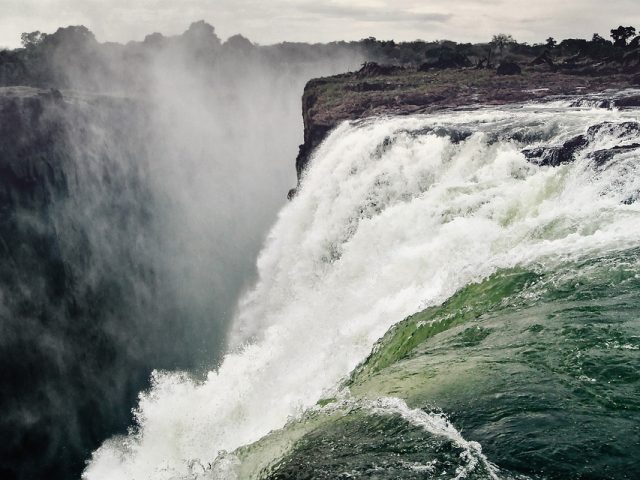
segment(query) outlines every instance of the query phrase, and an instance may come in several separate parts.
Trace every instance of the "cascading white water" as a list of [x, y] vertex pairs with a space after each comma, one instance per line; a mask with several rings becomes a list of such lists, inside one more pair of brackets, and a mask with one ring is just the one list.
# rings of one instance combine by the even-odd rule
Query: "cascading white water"
[[[441, 302], [465, 285], [483, 279], [500, 268], [536, 263], [545, 263], [634, 244], [640, 240], [640, 208], [628, 198], [636, 198], [640, 187], [637, 162], [623, 153], [608, 165], [595, 169], [589, 154], [596, 150], [633, 142], [613, 127], [592, 140], [572, 164], [555, 167], [539, 167], [526, 160], [521, 149], [535, 142], [553, 146], [602, 122], [639, 121], [639, 113], [580, 109], [557, 103], [545, 106], [449, 113], [436, 116], [376, 119], [341, 125], [316, 152], [297, 197], [282, 210], [258, 261], [259, 281], [240, 303], [231, 339], [235, 348], [203, 383], [194, 381], [186, 374], [157, 372], [151, 390], [142, 395], [135, 419], [137, 426], [127, 438], [113, 438], [96, 451], [84, 474], [85, 479], [166, 479], [189, 476], [193, 464], [209, 465], [221, 451], [230, 451], [259, 439], [326, 396], [370, 351], [374, 343], [395, 323], [418, 310]], [[459, 144], [436, 132], [454, 127], [473, 133]]]

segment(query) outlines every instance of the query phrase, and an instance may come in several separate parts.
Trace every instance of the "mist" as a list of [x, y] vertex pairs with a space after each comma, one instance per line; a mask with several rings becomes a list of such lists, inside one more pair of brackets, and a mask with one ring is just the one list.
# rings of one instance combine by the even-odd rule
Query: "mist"
[[[156, 34], [126, 45], [98, 43], [84, 27], [69, 27], [49, 36], [35, 35], [24, 43], [30, 71], [16, 73], [34, 88], [2, 89], [8, 98], [2, 116], [19, 120], [14, 132], [2, 132], [6, 167], [17, 180], [4, 182], [3, 193], [6, 197], [2, 228], [3, 249], [0, 356], [4, 365], [1, 432], [6, 441], [0, 452], [2, 478], [77, 478], [92, 450], [113, 434], [126, 431], [138, 394], [147, 387], [152, 370], [185, 370], [196, 376], [215, 367], [225, 352], [226, 336], [239, 294], [253, 281], [257, 253], [296, 179], [295, 158], [302, 135], [300, 96], [308, 79], [354, 69], [363, 59], [355, 48], [291, 45], [260, 47], [237, 35], [223, 43], [209, 24], [198, 22], [182, 35], [172, 38]], [[24, 185], [17, 181], [25, 177], [32, 182]], [[6, 138], [21, 138], [14, 145]], [[34, 170], [26, 176], [20, 169]]]

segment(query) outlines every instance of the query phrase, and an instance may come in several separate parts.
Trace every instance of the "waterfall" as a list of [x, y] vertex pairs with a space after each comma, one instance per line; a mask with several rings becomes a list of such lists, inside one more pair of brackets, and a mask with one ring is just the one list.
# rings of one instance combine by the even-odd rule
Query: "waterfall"
[[[231, 345], [221, 364], [201, 382], [182, 372], [155, 371], [150, 390], [141, 394], [130, 435], [109, 440], [95, 452], [83, 476], [88, 480], [192, 478], [228, 453], [257, 441], [312, 409], [320, 399], [340, 396], [349, 373], [367, 358], [374, 345], [394, 324], [423, 309], [441, 304], [465, 286], [480, 282], [501, 270], [542, 265], [546, 270], [562, 263], [634, 247], [640, 240], [640, 209], [636, 202], [640, 188], [637, 139], [640, 119], [638, 112], [572, 107], [569, 101], [418, 116], [368, 119], [341, 124], [316, 151], [303, 178], [298, 195], [281, 210], [257, 261], [258, 280], [239, 302], [231, 333]], [[552, 161], [565, 143], [579, 136], [583, 141], [562, 161]]]

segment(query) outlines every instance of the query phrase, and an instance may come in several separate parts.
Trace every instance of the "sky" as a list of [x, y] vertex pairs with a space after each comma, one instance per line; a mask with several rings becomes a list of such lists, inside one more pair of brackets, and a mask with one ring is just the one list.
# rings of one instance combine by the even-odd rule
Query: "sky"
[[475, 42], [486, 41], [495, 33], [509, 33], [519, 41], [538, 42], [552, 36], [556, 38], [590, 38], [595, 31], [607, 37], [611, 28], [622, 24], [640, 28], [640, 9], [636, 0], [332, 0], [0, 0], [0, 47], [19, 47], [21, 33], [38, 30], [50, 33], [62, 26], [83, 24], [94, 32], [100, 42], [113, 41], [124, 43], [130, 40], [141, 40], [148, 34], [156, 31], [168, 35], [183, 33], [191, 22], [202, 19], [213, 25], [222, 40], [239, 32], [261, 45], [285, 41], [327, 42], [334, 40], [355, 40], [371, 36], [399, 41], [422, 39], [427, 40], [446, 39]]

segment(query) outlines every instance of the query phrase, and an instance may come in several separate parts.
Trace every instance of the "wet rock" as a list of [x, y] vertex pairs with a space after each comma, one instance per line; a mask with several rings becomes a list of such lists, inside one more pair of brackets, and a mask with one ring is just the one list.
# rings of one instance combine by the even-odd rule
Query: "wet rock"
[[613, 108], [614, 104], [613, 100], [609, 99], [596, 98], [592, 97], [578, 99], [570, 103], [570, 106], [574, 108], [596, 108], [609, 109]]
[[604, 149], [593, 152], [589, 154], [589, 158], [593, 160], [594, 166], [599, 168], [604, 166], [610, 162], [614, 157], [621, 154], [633, 152], [640, 149], [640, 143], [634, 143], [628, 145], [616, 146], [609, 149]]
[[452, 127], [444, 126], [437, 126], [435, 127], [430, 127], [424, 128], [416, 132], [411, 132], [417, 135], [421, 135], [432, 134], [441, 137], [449, 138], [452, 143], [457, 144], [462, 142], [468, 139], [473, 133], [472, 131], [464, 129]]
[[588, 140], [593, 140], [598, 136], [603, 134], [608, 137], [620, 138], [634, 136], [640, 134], [640, 123], [629, 121], [620, 123], [606, 122], [590, 127], [587, 132]]
[[539, 147], [523, 150], [522, 152], [528, 160], [537, 165], [544, 166], [553, 166], [553, 167], [572, 162], [576, 153], [584, 148], [590, 142], [585, 135], [579, 135], [565, 142], [562, 146], [548, 147]]
[[628, 108], [633, 107], [640, 107], [640, 94], [631, 96], [619, 98], [614, 101], [615, 106], [618, 107]]
[[522, 71], [521, 67], [515, 62], [502, 62], [495, 72], [499, 75], [521, 75]]
[[[640, 134], [640, 124], [636, 122], [624, 122], [620, 123], [605, 122], [588, 128], [586, 135], [581, 135], [574, 137], [566, 142], [562, 146], [540, 147], [526, 149], [522, 152], [528, 160], [537, 165], [544, 166], [557, 166], [574, 161], [575, 155], [590, 143], [602, 136], [608, 138], [631, 139]], [[597, 167], [601, 167], [607, 164], [614, 156], [624, 153], [633, 151], [640, 148], [640, 144], [635, 143], [624, 145], [619, 145], [611, 148], [599, 150], [589, 154], [589, 158], [593, 160], [593, 164]]]

